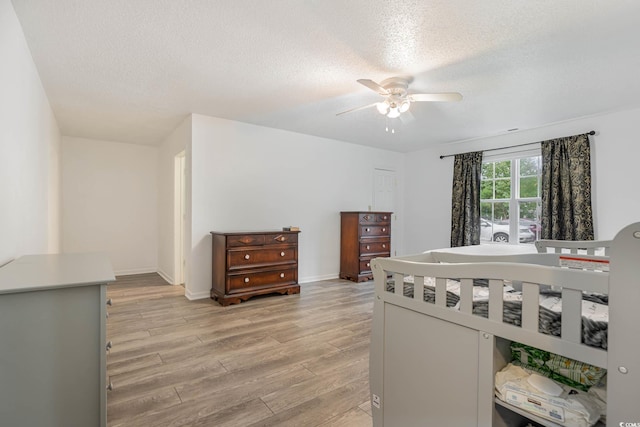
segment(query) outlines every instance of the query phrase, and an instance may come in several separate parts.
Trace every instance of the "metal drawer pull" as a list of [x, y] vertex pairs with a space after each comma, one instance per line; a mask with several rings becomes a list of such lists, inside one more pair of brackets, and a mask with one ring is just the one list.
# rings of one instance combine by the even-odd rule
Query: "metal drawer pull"
[[284, 278], [285, 276], [285, 274], [284, 273], [280, 273], [280, 278]]
[[113, 346], [112, 341], [108, 341], [106, 345], [106, 350], [109, 351]]
[[106, 388], [108, 391], [112, 391], [113, 389], [113, 385], [110, 381], [109, 383], [106, 387]]
[[245, 260], [249, 260], [250, 259], [250, 255], [248, 254], [247, 253], [244, 257]]
[[280, 254], [281, 257], [284, 257], [285, 256], [285, 252], [283, 250]]
[[113, 305], [112, 300], [110, 297], [106, 302], [107, 305], [111, 306]]
[[247, 277], [245, 277], [244, 280], [245, 283], [249, 283], [250, 279]]

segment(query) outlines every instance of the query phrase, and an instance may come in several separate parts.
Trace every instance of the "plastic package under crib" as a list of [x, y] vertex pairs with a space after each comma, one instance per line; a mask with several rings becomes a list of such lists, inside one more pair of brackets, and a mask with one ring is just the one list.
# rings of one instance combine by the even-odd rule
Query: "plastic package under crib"
[[531, 374], [522, 368], [509, 363], [504, 369], [495, 374], [495, 388], [496, 396], [501, 400], [509, 404], [563, 426], [582, 427], [591, 427], [600, 419], [601, 413], [600, 406], [586, 393], [572, 389], [568, 386], [557, 383], [563, 390], [559, 396], [548, 395], [537, 389], [529, 383], [528, 379]]

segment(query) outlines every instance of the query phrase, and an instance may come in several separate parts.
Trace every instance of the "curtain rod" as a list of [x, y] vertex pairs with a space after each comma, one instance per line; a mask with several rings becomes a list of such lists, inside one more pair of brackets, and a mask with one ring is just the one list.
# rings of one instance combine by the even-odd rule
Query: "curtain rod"
[[[503, 147], [487, 149], [485, 150], [481, 150], [484, 152], [500, 150], [530, 145], [536, 144], [540, 144], [540, 140], [536, 142], [521, 144]], [[440, 159], [443, 159], [447, 157], [451, 157], [457, 155], [455, 154], [450, 154], [446, 155], [439, 155]], [[595, 131], [592, 130], [586, 133], [586, 134], [591, 136], [595, 135]]]

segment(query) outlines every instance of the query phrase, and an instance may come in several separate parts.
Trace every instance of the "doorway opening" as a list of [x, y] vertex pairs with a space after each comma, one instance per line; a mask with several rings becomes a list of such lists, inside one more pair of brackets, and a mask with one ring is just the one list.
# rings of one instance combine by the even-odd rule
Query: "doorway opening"
[[186, 209], [185, 208], [185, 152], [183, 151], [175, 155], [174, 162], [174, 285], [180, 285], [184, 286], [185, 253], [184, 246], [184, 229]]

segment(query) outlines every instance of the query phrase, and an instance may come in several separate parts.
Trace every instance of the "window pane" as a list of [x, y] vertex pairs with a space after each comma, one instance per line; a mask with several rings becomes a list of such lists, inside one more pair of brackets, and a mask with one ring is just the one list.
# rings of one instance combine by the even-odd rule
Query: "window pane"
[[481, 179], [483, 180], [487, 179], [491, 179], [494, 177], [493, 170], [493, 164], [492, 162], [490, 163], [483, 163], [482, 168], [482, 174]]
[[492, 214], [493, 208], [493, 204], [489, 202], [481, 202], [480, 207], [480, 214], [481, 218], [487, 219], [491, 219], [493, 216], [493, 212]]
[[538, 189], [538, 176], [531, 176], [529, 177], [524, 177], [520, 178], [520, 197], [524, 198], [537, 197], [539, 196]]
[[519, 207], [520, 243], [526, 243], [541, 239], [540, 238], [540, 234], [541, 230], [539, 214], [541, 210], [539, 201], [533, 201], [529, 202], [520, 202]]
[[497, 222], [502, 222], [507, 221], [508, 223], [509, 217], [509, 202], [495, 202], [494, 205], [494, 215], [493, 220]]
[[520, 176], [534, 176], [538, 175], [539, 166], [539, 162], [540, 156], [525, 158], [520, 159]]
[[509, 199], [510, 197], [511, 181], [512, 180], [508, 179], [495, 180], [495, 199]]
[[510, 178], [511, 176], [511, 161], [509, 160], [505, 160], [507, 161], [495, 162], [495, 174], [496, 178]]
[[481, 199], [492, 199], [493, 197], [493, 185], [494, 181], [490, 180], [491, 181], [481, 181]]

